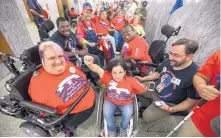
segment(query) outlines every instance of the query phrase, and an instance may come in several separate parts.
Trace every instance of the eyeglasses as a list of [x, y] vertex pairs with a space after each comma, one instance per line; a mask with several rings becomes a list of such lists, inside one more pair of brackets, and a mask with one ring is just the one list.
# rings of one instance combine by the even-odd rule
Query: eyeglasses
[[176, 58], [180, 58], [184, 56], [187, 56], [185, 55], [181, 55], [170, 52], [169, 51], [169, 55], [175, 57]]

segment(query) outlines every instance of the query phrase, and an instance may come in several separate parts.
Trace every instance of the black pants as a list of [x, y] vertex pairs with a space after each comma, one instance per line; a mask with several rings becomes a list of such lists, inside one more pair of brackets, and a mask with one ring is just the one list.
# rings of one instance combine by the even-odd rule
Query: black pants
[[38, 29], [39, 36], [41, 41], [42, 41], [50, 37], [47, 32], [46, 32], [44, 28], [42, 28], [40, 24], [44, 21], [43, 19], [39, 18], [35, 19], [33, 19], [34, 22]]
[[104, 67], [104, 62], [105, 56], [104, 58], [104, 53], [105, 52], [101, 51], [95, 47], [92, 47], [88, 46], [87, 49], [88, 47], [88, 51], [90, 54], [97, 55], [100, 61], [101, 67]]
[[81, 124], [89, 118], [93, 112], [95, 107], [93, 105], [93, 107], [87, 110], [80, 112], [76, 114], [69, 114], [63, 122], [65, 126], [66, 127], [72, 131], [73, 133], [75, 129], [78, 125], [79, 125]]

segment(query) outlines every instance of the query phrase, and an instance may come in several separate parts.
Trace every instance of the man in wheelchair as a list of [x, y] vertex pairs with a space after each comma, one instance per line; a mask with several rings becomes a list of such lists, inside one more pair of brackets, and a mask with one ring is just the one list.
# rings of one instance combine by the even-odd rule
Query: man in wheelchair
[[[200, 98], [195, 89], [192, 81], [194, 75], [197, 71], [198, 66], [194, 63], [192, 59], [194, 54], [197, 50], [199, 45], [196, 41], [185, 38], [178, 40], [172, 44], [169, 56], [169, 58], [160, 64], [158, 68], [153, 73], [149, 75], [144, 77], [136, 76], [137, 79], [142, 82], [149, 86], [148, 92], [137, 98], [144, 104], [149, 107], [144, 110], [143, 114], [143, 118], [146, 122], [150, 122], [169, 115], [174, 113], [178, 113], [182, 112], [187, 111], [194, 106], [198, 99]], [[153, 100], [152, 104], [148, 106], [147, 98]]]
[[[63, 51], [60, 46], [53, 42], [49, 41], [41, 43], [39, 48], [39, 52], [43, 67], [34, 72], [33, 76], [31, 79], [29, 87], [29, 94], [33, 102], [47, 106], [56, 109], [58, 114], [64, 114], [69, 108], [74, 101], [81, 95], [84, 90], [87, 83], [88, 83], [85, 74], [78, 68], [70, 62], [66, 58]], [[73, 132], [76, 127], [80, 124], [87, 120], [94, 110], [95, 94], [91, 87], [85, 95], [74, 108], [70, 113], [63, 121], [66, 128], [72, 132]]]
[[114, 121], [114, 115], [115, 111], [119, 108], [122, 114], [122, 118], [120, 128], [120, 136], [122, 137], [126, 137], [128, 136], [127, 129], [130, 121], [133, 115], [133, 102], [132, 98], [133, 98], [135, 94], [140, 94], [146, 91], [147, 89], [148, 88], [144, 85], [138, 82], [135, 78], [127, 76], [126, 73], [127, 68], [126, 67], [125, 60], [121, 59], [113, 59], [108, 63], [107, 67], [107, 71], [106, 71], [97, 65], [93, 63], [93, 57], [89, 56], [85, 56], [84, 58], [84, 62], [90, 69], [98, 74], [101, 79], [101, 83], [102, 82], [105, 84], [107, 93], [104, 98], [105, 98], [103, 108], [103, 116], [107, 123], [108, 133], [107, 137], [115, 137], [117, 136], [116, 127]]
[[[148, 54], [149, 49], [148, 45], [144, 39], [138, 35], [137, 34], [135, 30], [131, 25], [127, 25], [122, 29], [123, 37], [125, 41], [125, 42], [122, 49], [121, 56], [123, 58], [129, 60], [133, 59], [137, 61], [146, 61], [148, 63], [152, 63], [151, 57]], [[147, 67], [140, 65], [138, 68], [141, 70], [148, 70], [147, 69]], [[144, 72], [146, 71], [142, 71]]]
[[[58, 30], [54, 33], [50, 39], [54, 42], [61, 46], [64, 51], [65, 55], [67, 55], [72, 63], [77, 65], [79, 68], [83, 68], [82, 63], [83, 65], [83, 61], [82, 57], [86, 55], [87, 54], [93, 56], [95, 59], [95, 63], [99, 65], [100, 67], [100, 61], [97, 55], [95, 55], [88, 53], [88, 48], [81, 43], [80, 42], [74, 33], [70, 30], [70, 26], [67, 19], [64, 17], [58, 17], [56, 21], [57, 26]], [[98, 85], [99, 76], [95, 73], [94, 73], [90, 70], [88, 68], [84, 68], [85, 73], [86, 71], [87, 78], [91, 80], [92, 81], [94, 85]]]

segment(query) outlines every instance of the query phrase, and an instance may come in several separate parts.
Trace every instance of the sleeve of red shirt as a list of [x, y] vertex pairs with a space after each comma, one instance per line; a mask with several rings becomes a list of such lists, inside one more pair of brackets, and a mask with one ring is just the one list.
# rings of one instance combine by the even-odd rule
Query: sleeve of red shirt
[[140, 94], [144, 92], [145, 92], [146, 88], [147, 87], [136, 80], [136, 79], [131, 77], [130, 80], [130, 84], [132, 87], [134, 93]]
[[217, 51], [207, 59], [207, 61], [198, 69], [198, 73], [199, 73], [209, 78], [213, 78], [214, 77], [213, 74], [214, 76], [213, 72], [213, 68], [215, 65], [219, 57], [218, 57], [220, 53], [220, 50]]
[[111, 79], [111, 75], [108, 71], [104, 71], [103, 77], [101, 78], [100, 79], [101, 83], [102, 82], [107, 86]]
[[135, 48], [132, 50], [131, 56], [137, 59], [139, 59], [145, 56], [146, 56], [147, 53], [144, 52], [146, 52], [145, 47], [148, 47], [144, 41], [145, 40], [139, 39], [138, 39], [140, 42], [139, 41], [137, 46], [140, 46]]

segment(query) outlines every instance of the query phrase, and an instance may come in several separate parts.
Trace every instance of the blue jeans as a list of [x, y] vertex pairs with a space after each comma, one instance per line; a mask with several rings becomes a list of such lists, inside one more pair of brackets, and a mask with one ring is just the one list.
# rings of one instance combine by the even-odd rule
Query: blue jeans
[[117, 105], [106, 99], [104, 100], [103, 111], [104, 117], [107, 122], [108, 130], [109, 131], [116, 131], [116, 127], [114, 121], [114, 114], [117, 108], [119, 108], [120, 109], [122, 113], [121, 124], [120, 128], [121, 130], [125, 130], [127, 127], [131, 118], [132, 118], [133, 112], [133, 103], [125, 105], [119, 106], [121, 105]]
[[122, 48], [123, 44], [124, 44], [123, 35], [121, 31], [116, 31], [115, 30], [114, 35], [115, 40], [116, 48], [118, 47]]

